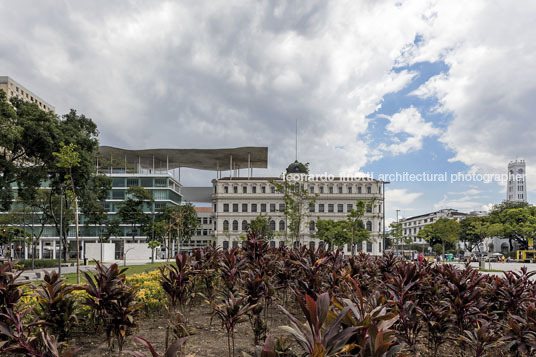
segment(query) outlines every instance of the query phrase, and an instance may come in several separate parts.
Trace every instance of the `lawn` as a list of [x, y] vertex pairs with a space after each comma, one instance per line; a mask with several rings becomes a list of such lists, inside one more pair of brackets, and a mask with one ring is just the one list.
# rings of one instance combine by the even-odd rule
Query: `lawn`
[[[127, 265], [128, 270], [125, 273], [127, 276], [155, 270], [164, 265], [164, 262], [160, 262], [156, 263], [152, 263], [141, 265]], [[62, 277], [66, 279], [66, 283], [72, 284], [76, 284], [76, 273], [69, 273], [65, 274], [62, 274]], [[81, 284], [86, 282], [83, 274], [81, 274]], [[123, 266], [121, 265], [118, 267], [123, 268]]]

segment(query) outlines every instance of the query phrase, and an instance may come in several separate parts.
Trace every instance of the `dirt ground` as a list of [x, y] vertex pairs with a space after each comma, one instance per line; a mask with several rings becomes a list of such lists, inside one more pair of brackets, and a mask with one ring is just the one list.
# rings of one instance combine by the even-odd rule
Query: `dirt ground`
[[[212, 311], [209, 305], [205, 303], [200, 303], [193, 307], [189, 313], [189, 326], [195, 329], [186, 342], [183, 355], [192, 355], [198, 357], [209, 357], [213, 356], [224, 357], [228, 355], [227, 335], [218, 318], [214, 317], [211, 324], [211, 315]], [[134, 341], [132, 336], [140, 336], [150, 341], [157, 351], [163, 355], [164, 350], [167, 319], [163, 312], [140, 317], [138, 321], [138, 327], [128, 339], [122, 351], [140, 351], [150, 356], [149, 349]], [[76, 355], [83, 356], [109, 356], [108, 347], [104, 333], [97, 334], [80, 332], [75, 334], [68, 345], [82, 348]], [[246, 316], [246, 321], [242, 322], [235, 330], [235, 356], [241, 356], [244, 351], [253, 356], [255, 349], [252, 330], [249, 321]], [[274, 307], [270, 307], [269, 312], [268, 325], [271, 334], [278, 336], [285, 334], [277, 327], [287, 324], [287, 319]], [[117, 353], [111, 355], [117, 356]]]

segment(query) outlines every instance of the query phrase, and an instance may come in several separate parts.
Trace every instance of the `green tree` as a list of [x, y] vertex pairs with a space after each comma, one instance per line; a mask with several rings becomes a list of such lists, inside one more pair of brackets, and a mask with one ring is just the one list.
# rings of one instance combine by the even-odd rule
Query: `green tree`
[[316, 226], [317, 230], [315, 236], [315, 237], [323, 241], [328, 244], [328, 249], [332, 249], [332, 247], [343, 248], [345, 244], [350, 243], [352, 238], [351, 233], [351, 227], [348, 221], [346, 220], [335, 221], [330, 219], [317, 219]]
[[275, 233], [270, 227], [270, 217], [260, 214], [254, 219], [249, 223], [247, 225], [247, 230], [248, 234], [256, 234], [257, 238], [262, 239], [266, 241], [271, 241], [274, 237]]
[[76, 248], [77, 270], [77, 284], [80, 284], [80, 257], [79, 253], [80, 249], [79, 240], [79, 222], [78, 197], [73, 176], [73, 170], [80, 165], [80, 156], [76, 149], [76, 145], [72, 143], [68, 145], [61, 143], [59, 152], [54, 152], [54, 154], [58, 159], [57, 166], [67, 170], [67, 172], [64, 176], [65, 182], [69, 188], [66, 192], [68, 197], [71, 199], [74, 204], [75, 226]]
[[199, 226], [197, 214], [193, 205], [189, 203], [178, 206], [167, 206], [160, 209], [157, 213], [155, 227], [159, 233], [166, 237], [168, 242], [167, 244], [166, 251], [167, 261], [170, 258], [171, 244], [176, 240], [178, 244], [178, 251], [180, 251], [181, 244], [190, 240], [195, 233]]
[[433, 247], [437, 244], [441, 244], [442, 248], [442, 254], [445, 255], [445, 248], [455, 249], [456, 245], [455, 245], [459, 238], [460, 223], [455, 219], [450, 219], [443, 217], [437, 220], [433, 223], [428, 225], [421, 229], [417, 235], [417, 237], [424, 239]]
[[[136, 227], [139, 227], [140, 235], [146, 231], [144, 227], [150, 223], [149, 217], [144, 213], [144, 206], [145, 202], [151, 202], [153, 199], [151, 193], [141, 186], [130, 186], [126, 192], [126, 199], [122, 202], [120, 207], [117, 212], [122, 222], [122, 223], [131, 225], [131, 233], [133, 240], [137, 231]], [[125, 258], [125, 237], [122, 240], [121, 248], [123, 259]]]
[[304, 164], [298, 163], [302, 166], [302, 170], [306, 174], [300, 175], [300, 179], [296, 180], [292, 179], [286, 179], [282, 181], [270, 181], [274, 186], [277, 192], [283, 194], [284, 208], [283, 212], [287, 222], [287, 226], [292, 242], [301, 242], [303, 224], [310, 216], [309, 211], [309, 207], [315, 203], [317, 195], [315, 194], [310, 194], [306, 187], [306, 179], [308, 171], [308, 164]]
[[484, 216], [476, 216], [474, 217], [468, 217], [460, 221], [460, 226], [459, 237], [460, 241], [464, 243], [465, 248], [471, 253], [476, 247], [480, 253], [480, 246], [483, 242], [485, 238], [489, 236], [491, 224], [489, 218]]
[[52, 152], [57, 151], [62, 135], [58, 119], [54, 114], [42, 111], [36, 104], [23, 101], [13, 97], [9, 104], [4, 91], [0, 89], [0, 148], [0, 205], [3, 211], [9, 211], [14, 198], [14, 192], [11, 185], [16, 184], [19, 198], [26, 202], [32, 199], [43, 181], [47, 179], [49, 172], [49, 164], [56, 162]]
[[489, 219], [495, 234], [509, 240], [510, 249], [513, 250], [513, 242], [517, 243], [520, 249], [528, 249], [529, 246], [533, 246], [533, 241], [536, 234], [536, 207], [529, 207], [525, 202], [519, 203], [505, 202], [495, 206], [490, 213]]
[[363, 222], [363, 218], [368, 205], [373, 205], [375, 201], [367, 202], [361, 200], [357, 200], [355, 206], [347, 215], [347, 220], [349, 227], [350, 238], [351, 248], [351, 255], [354, 255], [355, 247], [355, 243], [361, 243], [364, 241], [369, 241], [370, 237], [370, 232], [366, 230], [365, 224]]
[[390, 231], [388, 236], [391, 241], [392, 241], [394, 246], [396, 250], [398, 250], [398, 246], [403, 243], [407, 244], [411, 243], [411, 238], [409, 243], [407, 243], [406, 239], [407, 239], [405, 235], [403, 233], [402, 223], [392, 222], [390, 225]]

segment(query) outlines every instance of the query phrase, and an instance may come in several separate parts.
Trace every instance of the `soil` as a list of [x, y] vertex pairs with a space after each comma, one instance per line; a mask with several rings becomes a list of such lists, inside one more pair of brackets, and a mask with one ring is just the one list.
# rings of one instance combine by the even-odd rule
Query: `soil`
[[[216, 316], [211, 320], [212, 308], [206, 303], [200, 303], [193, 307], [189, 313], [189, 326], [194, 329], [185, 344], [183, 356], [209, 357], [213, 356], [224, 357], [228, 355], [227, 335], [219, 320]], [[133, 336], [140, 336], [151, 342], [156, 351], [164, 355], [167, 318], [163, 311], [158, 313], [153, 313], [144, 318], [140, 316], [138, 322], [138, 326], [128, 338], [123, 349], [125, 356], [127, 351], [138, 351], [150, 356], [149, 349], [134, 341]], [[109, 354], [105, 333], [96, 333], [92, 331], [78, 333], [69, 341], [69, 345], [83, 348], [77, 354], [77, 356], [118, 356], [117, 352]], [[235, 330], [235, 356], [243, 356], [243, 352], [255, 356], [254, 336], [247, 316], [245, 321], [239, 324]], [[271, 334], [276, 336], [285, 335], [278, 327], [287, 324], [287, 319], [274, 307], [269, 308], [268, 326]]]

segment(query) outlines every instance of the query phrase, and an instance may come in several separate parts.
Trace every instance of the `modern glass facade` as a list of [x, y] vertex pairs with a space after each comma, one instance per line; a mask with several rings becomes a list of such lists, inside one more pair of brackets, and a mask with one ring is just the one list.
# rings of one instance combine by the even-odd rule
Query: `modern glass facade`
[[[116, 236], [111, 237], [110, 241], [116, 243], [116, 251], [119, 251], [119, 247], [122, 240], [129, 242], [144, 242], [147, 238], [141, 235], [141, 230], [133, 227], [129, 224], [123, 224], [117, 212], [128, 195], [127, 191], [130, 186], [141, 186], [151, 193], [154, 201], [144, 203], [143, 211], [150, 216], [154, 215], [160, 208], [167, 206], [180, 205], [182, 201], [181, 184], [168, 172], [164, 171], [140, 174], [134, 173], [125, 173], [124, 169], [111, 172], [101, 172], [112, 178], [112, 187], [106, 200], [102, 203], [106, 209], [109, 219], [116, 218], [120, 223], [120, 233]], [[58, 250], [58, 233], [54, 224], [51, 222], [45, 225], [39, 240], [39, 245], [36, 249], [36, 258], [56, 258]], [[87, 224], [87, 217], [80, 213], [79, 218], [79, 236], [81, 244], [82, 258], [85, 242], [98, 242], [99, 234], [103, 229], [103, 227]], [[40, 212], [35, 211], [32, 213], [27, 210], [23, 226], [30, 236], [32, 232], [41, 232], [41, 225], [39, 221]], [[31, 248], [22, 246], [20, 242], [12, 242], [11, 248], [15, 256], [20, 258], [31, 256]], [[71, 256], [75, 250], [74, 240], [75, 236], [75, 229], [74, 222], [70, 222], [68, 238], [72, 238], [71, 245]], [[23, 207], [16, 202], [11, 209], [22, 211]], [[46, 189], [49, 183], [45, 182], [41, 186]]]

